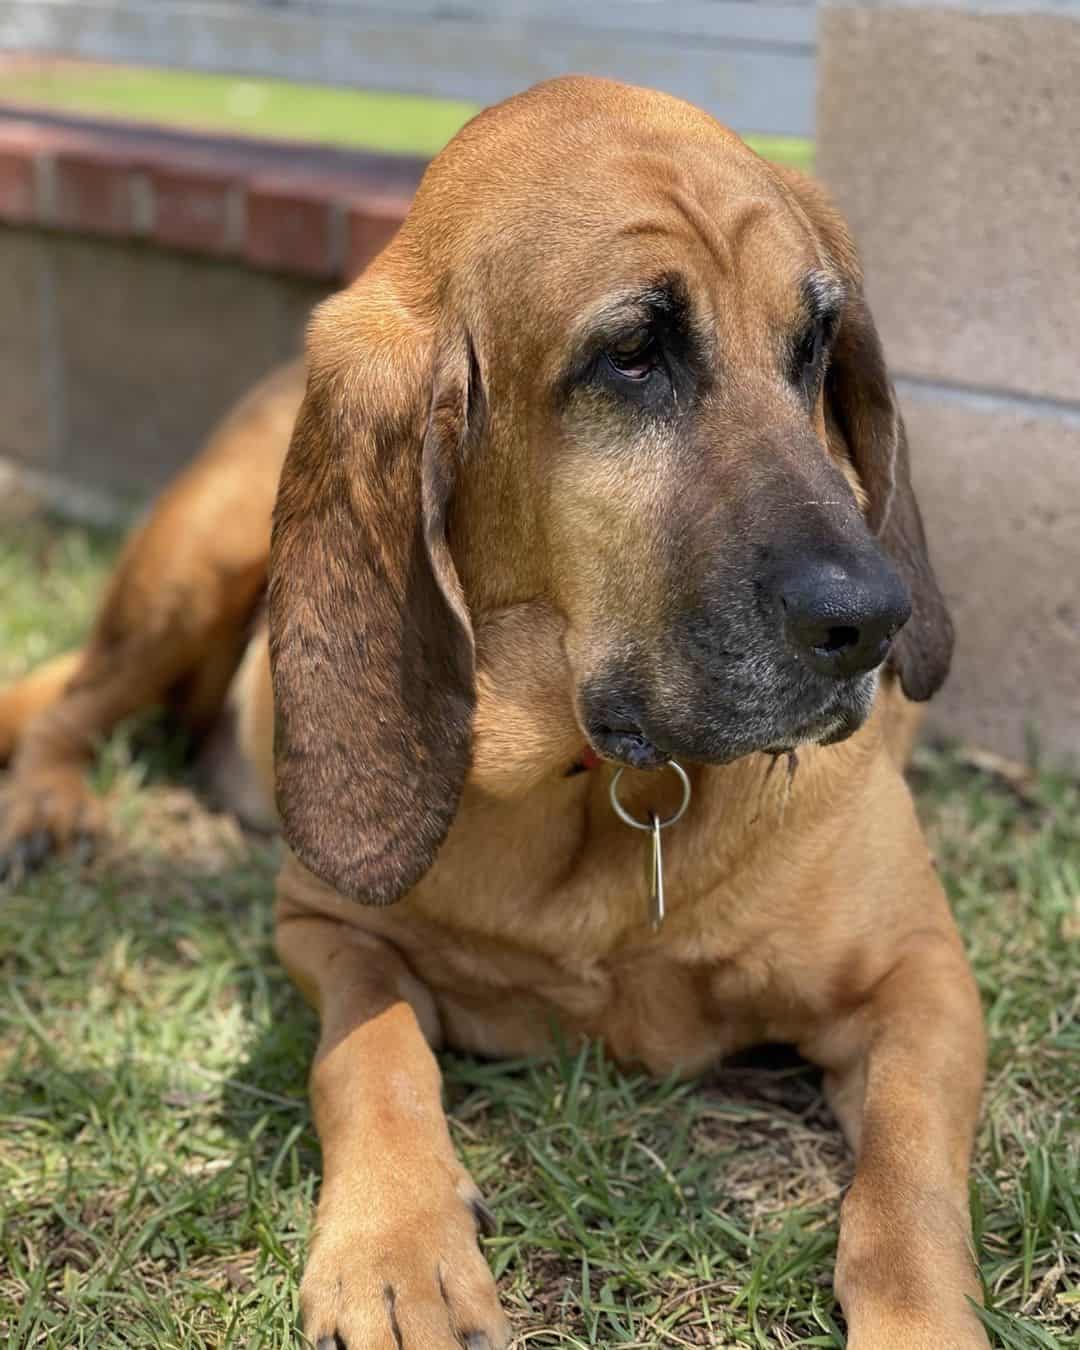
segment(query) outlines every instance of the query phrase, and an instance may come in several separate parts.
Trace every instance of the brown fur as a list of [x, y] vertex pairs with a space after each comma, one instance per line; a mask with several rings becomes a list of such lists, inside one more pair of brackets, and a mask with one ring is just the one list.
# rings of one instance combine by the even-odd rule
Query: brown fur
[[[858, 1160], [843, 1210], [836, 1282], [856, 1350], [974, 1350], [987, 1342], [968, 1301], [980, 1292], [968, 1248], [967, 1168], [983, 1073], [983, 1033], [976, 989], [898, 767], [914, 736], [914, 709], [945, 677], [951, 638], [909, 483], [903, 434], [847, 232], [817, 186], [766, 165], [702, 113], [674, 100], [594, 80], [557, 81], [481, 115], [432, 166], [401, 235], [350, 291], [323, 306], [310, 330], [307, 390], [281, 480], [271, 561], [270, 630], [255, 633], [230, 699], [240, 756], [268, 795], [275, 698], [278, 795], [291, 852], [278, 881], [277, 948], [323, 1022], [310, 1090], [325, 1163], [318, 1224], [301, 1291], [306, 1332], [317, 1345], [420, 1350], [505, 1346], [509, 1332], [474, 1234], [485, 1213], [449, 1142], [432, 1046], [511, 1056], [545, 1050], [553, 1020], [568, 1038], [600, 1038], [619, 1061], [688, 1074], [754, 1041], [787, 1040], [826, 1070], [826, 1091]], [[873, 531], [910, 587], [914, 608], [865, 724], [837, 745], [803, 744], [792, 782], [761, 752], [686, 765], [694, 787], [689, 812], [665, 837], [668, 920], [652, 933], [642, 886], [642, 842], [609, 809], [610, 765], [566, 776], [582, 752], [589, 690], [627, 668], [660, 708], [700, 707], [700, 676], [670, 632], [709, 574], [692, 569], [737, 544], [741, 508], [764, 500], [787, 534]], [[280, 427], [257, 447], [240, 420], [173, 490], [129, 549], [82, 667], [59, 701], [26, 725], [16, 754], [15, 791], [29, 794], [45, 771], [81, 781], [78, 762], [115, 707], [144, 701], [151, 680], [126, 666], [144, 634], [163, 648], [154, 696], [210, 668], [199, 716], [220, 701], [266, 564], [266, 512], [231, 513], [236, 539], [205, 529], [236, 462], [269, 485], [281, 459]], [[679, 270], [722, 378], [667, 419], [627, 415], [564, 364], [631, 284]], [[830, 375], [808, 411], [776, 374], [806, 268], [831, 268], [846, 295]], [[673, 774], [626, 771], [624, 801], [640, 815], [674, 805]], [[176, 643], [162, 635], [167, 594], [190, 598]], [[107, 643], [123, 615], [124, 659]], [[119, 692], [88, 705], [87, 687]]]
[[85, 772], [102, 738], [120, 721], [144, 708], [168, 704], [195, 735], [206, 733], [216, 721], [248, 636], [247, 627], [265, 583], [271, 512], [284, 456], [303, 390], [303, 369], [298, 363], [275, 372], [252, 391], [223, 422], [191, 466], [169, 487], [125, 546], [87, 644], [81, 653], [65, 656], [0, 693], [0, 763], [11, 758], [12, 780], [0, 797], [0, 864], [34, 862], [48, 849], [91, 837], [101, 826], [100, 807], [88, 788]]

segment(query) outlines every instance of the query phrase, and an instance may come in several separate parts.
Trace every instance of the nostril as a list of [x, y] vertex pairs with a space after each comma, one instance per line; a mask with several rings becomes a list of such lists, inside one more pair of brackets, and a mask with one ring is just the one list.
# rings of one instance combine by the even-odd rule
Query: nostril
[[893, 638], [908, 617], [909, 601], [903, 585], [885, 560], [859, 557], [846, 566], [835, 560], [809, 560], [780, 578], [776, 591], [781, 624], [787, 641], [801, 660], [819, 674], [845, 679], [874, 669], [886, 659]]
[[827, 629], [824, 640], [814, 646], [816, 651], [828, 655], [858, 646], [860, 639], [860, 632], [858, 628], [853, 626], [834, 626]]

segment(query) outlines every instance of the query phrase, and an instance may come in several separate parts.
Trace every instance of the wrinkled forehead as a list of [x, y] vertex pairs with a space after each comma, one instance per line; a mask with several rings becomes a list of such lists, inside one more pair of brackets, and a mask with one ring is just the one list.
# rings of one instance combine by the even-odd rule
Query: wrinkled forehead
[[574, 329], [591, 327], [635, 303], [635, 297], [646, 297], [661, 279], [684, 293], [701, 321], [722, 330], [789, 320], [800, 306], [808, 278], [825, 274], [828, 266], [810, 226], [779, 187], [767, 181], [731, 181], [718, 174], [696, 179], [689, 175], [663, 185], [651, 180], [628, 202], [620, 203], [591, 235], [582, 236], [571, 264], [550, 257], [550, 281], [565, 267], [570, 274], [560, 319]]
[[827, 272], [827, 262], [810, 225], [772, 170], [737, 139], [716, 126], [716, 136], [661, 134], [647, 126], [608, 140], [572, 143], [561, 156], [542, 152], [520, 160], [515, 182], [494, 198], [477, 223], [478, 237], [469, 241], [469, 273], [487, 295], [498, 292], [500, 301], [488, 321], [512, 326], [520, 343], [524, 329], [545, 348], [566, 337], [576, 339], [621, 309], [632, 315], [634, 300], [662, 279], [675, 282], [692, 301], [700, 323], [743, 336], [793, 322], [809, 277]]

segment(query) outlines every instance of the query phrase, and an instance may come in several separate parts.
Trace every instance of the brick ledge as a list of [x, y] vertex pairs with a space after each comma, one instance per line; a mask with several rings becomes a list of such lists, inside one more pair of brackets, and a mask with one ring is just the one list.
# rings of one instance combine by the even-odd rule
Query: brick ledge
[[316, 145], [161, 129], [127, 122], [78, 118], [0, 103], [0, 223], [151, 242], [162, 247], [239, 261], [251, 267], [330, 280], [350, 280], [392, 238], [404, 216], [425, 164], [420, 159], [332, 149]]

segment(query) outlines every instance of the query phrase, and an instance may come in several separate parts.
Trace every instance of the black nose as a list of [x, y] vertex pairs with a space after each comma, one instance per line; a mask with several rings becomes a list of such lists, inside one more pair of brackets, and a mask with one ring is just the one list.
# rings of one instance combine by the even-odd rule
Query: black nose
[[846, 564], [820, 559], [793, 567], [782, 580], [779, 590], [786, 636], [801, 658], [816, 672], [841, 678], [873, 670], [886, 658], [893, 638], [910, 616], [910, 597], [902, 581], [883, 556]]

